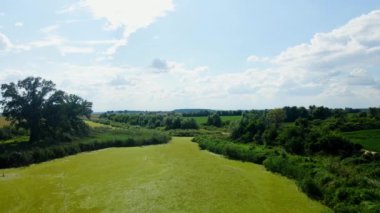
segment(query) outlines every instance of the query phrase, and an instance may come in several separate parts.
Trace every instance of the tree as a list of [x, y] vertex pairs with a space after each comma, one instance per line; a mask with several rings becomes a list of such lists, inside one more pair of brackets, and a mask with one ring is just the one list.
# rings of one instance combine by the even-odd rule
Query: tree
[[55, 138], [65, 133], [74, 134], [78, 134], [85, 129], [85, 123], [78, 117], [83, 116], [90, 116], [92, 104], [75, 95], [68, 95], [62, 91], [55, 89], [55, 85], [52, 81], [48, 81], [38, 77], [29, 77], [16, 83], [4, 84], [1, 85], [1, 93], [3, 98], [0, 102], [3, 110], [3, 115], [15, 126], [24, 128], [30, 131], [30, 142], [34, 142], [48, 137]]
[[280, 123], [284, 121], [286, 117], [284, 110], [279, 108], [280, 109], [273, 109], [269, 111], [266, 117], [269, 124], [273, 124], [276, 128], [278, 128]]
[[369, 108], [369, 117], [374, 117], [372, 118], [380, 119], [380, 108], [378, 108], [372, 107], [374, 108]]
[[220, 117], [216, 112], [215, 114], [209, 115], [207, 121], [207, 123], [205, 124], [214, 126], [218, 127], [221, 127], [222, 125], [222, 121]]
[[313, 105], [314, 106], [309, 106], [309, 110], [311, 118], [314, 119], [318, 119], [323, 120], [331, 116], [332, 116], [332, 110], [329, 109], [329, 108], [322, 106], [317, 107]]

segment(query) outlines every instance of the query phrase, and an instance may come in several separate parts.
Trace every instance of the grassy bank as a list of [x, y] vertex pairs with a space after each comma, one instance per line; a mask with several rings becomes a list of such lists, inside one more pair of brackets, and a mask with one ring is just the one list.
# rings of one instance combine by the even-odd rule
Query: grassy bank
[[126, 130], [116, 129], [112, 130], [108, 128], [98, 128], [93, 131], [91, 137], [82, 138], [69, 142], [62, 143], [58, 142], [47, 142], [31, 143], [26, 141], [0, 144], [0, 168], [4, 168], [24, 166], [70, 155], [76, 154], [81, 152], [90, 151], [112, 147], [126, 147], [147, 145], [167, 143], [170, 138], [167, 134], [157, 131], [138, 128], [133, 128]]
[[0, 187], [2, 191], [0, 195], [0, 212], [8, 211], [15, 212], [38, 212], [42, 210], [48, 212], [66, 211], [80, 212], [229, 212], [330, 212], [327, 208], [309, 198], [298, 190], [296, 185], [290, 180], [266, 171], [264, 167], [255, 164], [229, 160], [206, 151], [200, 151], [196, 143], [190, 143], [190, 138], [175, 138], [168, 144], [153, 146], [122, 148], [115, 148], [80, 154], [24, 168], [0, 170], [6, 177], [0, 177]]

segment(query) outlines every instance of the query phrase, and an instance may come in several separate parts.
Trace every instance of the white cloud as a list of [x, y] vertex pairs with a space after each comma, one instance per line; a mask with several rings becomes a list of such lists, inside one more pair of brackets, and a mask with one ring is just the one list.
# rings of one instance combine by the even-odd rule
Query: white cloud
[[74, 12], [78, 10], [83, 7], [83, 3], [81, 2], [77, 2], [79, 3], [76, 3], [69, 5], [66, 6], [60, 10], [56, 11], [57, 14], [65, 14]]
[[30, 50], [30, 47], [26, 45], [17, 45], [13, 44], [9, 38], [5, 35], [0, 32], [0, 52], [18, 52]]
[[24, 26], [24, 23], [22, 22], [17, 22], [13, 25], [16, 27], [20, 27]]
[[270, 61], [269, 57], [261, 57], [254, 55], [252, 55], [247, 58], [247, 62], [270, 62]]
[[[380, 81], [379, 76], [380, 58], [380, 11], [375, 11], [368, 14], [355, 18], [346, 24], [329, 32], [315, 34], [309, 42], [288, 48], [276, 56], [270, 58], [266, 57], [251, 56], [246, 60], [254, 62], [270, 62], [267, 68], [253, 68], [241, 72], [227, 73], [220, 73], [210, 72], [208, 66], [201, 66], [189, 67], [182, 63], [158, 58], [143, 67], [121, 67], [108, 65], [90, 66], [79, 66], [64, 64], [43, 65], [46, 71], [33, 71], [27, 70], [20, 72], [14, 70], [0, 71], [0, 80], [20, 78], [19, 73], [26, 75], [39, 75], [45, 78], [53, 80], [60, 88], [72, 93], [76, 93], [93, 102], [95, 110], [126, 109], [144, 109], [153, 110], [189, 107], [220, 108], [227, 109], [280, 107], [286, 105], [300, 105], [321, 104], [334, 107], [366, 107], [379, 105], [380, 95]], [[32, 47], [52, 46], [57, 48], [68, 47], [65, 52], [90, 53], [92, 45], [116, 45], [120, 40], [68, 41], [64, 38], [54, 34], [54, 31], [48, 31], [45, 39], [28, 44]], [[9, 50], [16, 46], [4, 35], [0, 33], [0, 48]], [[108, 54], [98, 60], [108, 59]]]
[[3, 50], [7, 50], [11, 49], [12, 45], [13, 46], [11, 42], [7, 36], [1, 33], [0, 34], [0, 52], [1, 50], [5, 51]]
[[83, 0], [82, 5], [90, 10], [93, 16], [97, 19], [105, 19], [107, 22], [107, 29], [123, 29], [123, 37], [119, 39], [119, 41], [113, 44], [104, 54], [112, 55], [116, 52], [118, 48], [124, 46], [128, 43], [128, 39], [130, 35], [140, 29], [148, 26], [155, 22], [159, 18], [165, 16], [169, 12], [174, 10], [174, 5], [172, 0], [142, 0], [138, 1], [130, 0], [111, 0], [107, 1], [97, 0]]
[[90, 54], [95, 52], [94, 48], [83, 42], [72, 42], [61, 36], [59, 36], [54, 33], [57, 27], [56, 25], [52, 25], [41, 29], [40, 31], [47, 35], [43, 39], [37, 40], [22, 44], [13, 44], [7, 36], [1, 33], [0, 34], [0, 52], [17, 53], [27, 51], [29, 51], [35, 48], [39, 48], [52, 47], [56, 48], [60, 54], [64, 56], [68, 54]]
[[[353, 19], [346, 24], [329, 32], [323, 33], [316, 33], [309, 42], [288, 48], [276, 56], [271, 58], [260, 57], [253, 55], [248, 57], [247, 61], [252, 62], [271, 62], [270, 72], [262, 69], [255, 73], [256, 78], [245, 76], [252, 82], [248, 84], [243, 80], [239, 80], [238, 86], [231, 86], [230, 92], [250, 92], [250, 87], [257, 88], [252, 93], [258, 91], [272, 91], [267, 95], [275, 98], [295, 101], [292, 99], [298, 97], [304, 100], [310, 99], [308, 104], [323, 104], [331, 106], [343, 106], [346, 104], [353, 106], [367, 106], [374, 103], [373, 99], [380, 100], [380, 79], [376, 79], [373, 73], [379, 71], [380, 63], [380, 11], [377, 10]], [[272, 84], [262, 84], [262, 82], [272, 82]], [[248, 88], [244, 85], [251, 85]], [[294, 100], [298, 102], [301, 100]]]
[[0, 16], [5, 16], [5, 13], [4, 12], [0, 12]]
[[66, 46], [58, 46], [58, 48], [60, 52], [62, 55], [71, 54], [86, 54], [93, 53], [95, 50], [93, 48], [87, 47], [80, 47], [70, 46], [64, 45]]
[[275, 60], [279, 65], [287, 66], [298, 67], [312, 71], [318, 71], [335, 70], [343, 68], [347, 70], [357, 68], [365, 68], [376, 65], [380, 65], [380, 10], [377, 10], [353, 19], [343, 26], [326, 33], [316, 33], [309, 43], [305, 43], [294, 47], [289, 48], [277, 56]]
[[56, 25], [51, 25], [41, 28], [40, 31], [45, 34], [50, 34], [56, 31], [59, 27], [59, 26], [55, 24]]

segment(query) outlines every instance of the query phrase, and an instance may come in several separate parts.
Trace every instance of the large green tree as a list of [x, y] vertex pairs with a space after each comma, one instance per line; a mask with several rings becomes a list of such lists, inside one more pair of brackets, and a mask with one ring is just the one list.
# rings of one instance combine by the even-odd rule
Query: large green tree
[[56, 89], [54, 83], [43, 79], [39, 77], [29, 77], [16, 83], [1, 84], [1, 94], [3, 98], [0, 102], [3, 110], [3, 115], [15, 125], [26, 129], [30, 131], [30, 141], [33, 142], [47, 138], [54, 139], [68, 139], [70, 135], [78, 135], [86, 132], [86, 127], [84, 123], [80, 118], [82, 116], [90, 116], [92, 104], [75, 95], [69, 95], [62, 91]]

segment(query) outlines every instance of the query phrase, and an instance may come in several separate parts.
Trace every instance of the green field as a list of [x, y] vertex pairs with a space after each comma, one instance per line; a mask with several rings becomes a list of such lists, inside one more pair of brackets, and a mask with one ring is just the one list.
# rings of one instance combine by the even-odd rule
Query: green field
[[351, 140], [352, 142], [361, 144], [364, 148], [369, 150], [374, 151], [380, 152], [380, 129], [376, 129], [372, 130], [362, 130], [358, 131], [350, 132], [343, 133], [343, 135]]
[[[224, 121], [236, 121], [240, 120], [242, 116], [220, 116], [223, 122]], [[194, 117], [190, 117], [196, 120], [195, 121], [199, 124], [206, 124], [207, 122], [208, 117], [206, 116], [198, 116]]]
[[329, 210], [317, 202], [311, 200], [299, 190], [293, 182], [283, 177], [270, 173], [261, 166], [255, 164], [229, 160], [206, 151], [200, 151], [197, 144], [190, 142], [190, 138], [174, 138], [169, 144], [144, 147], [124, 148], [113, 148], [81, 154], [23, 168], [0, 170], [0, 212], [123, 212], [176, 212], [181, 211], [190, 212], [325, 212]]

